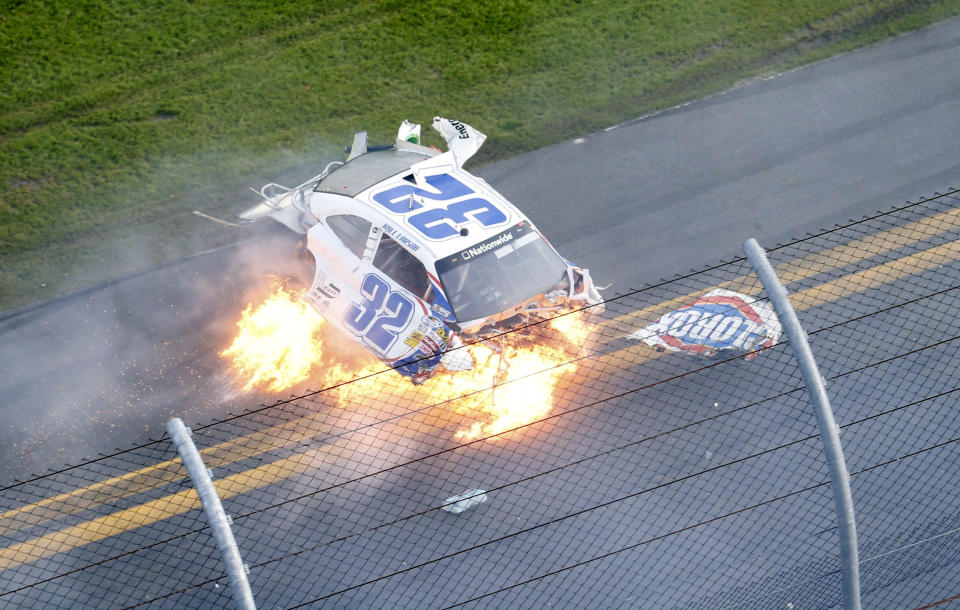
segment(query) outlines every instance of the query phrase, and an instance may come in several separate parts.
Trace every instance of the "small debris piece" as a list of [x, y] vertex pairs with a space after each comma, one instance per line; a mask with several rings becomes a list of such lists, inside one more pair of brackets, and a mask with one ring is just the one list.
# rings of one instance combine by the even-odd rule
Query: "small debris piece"
[[450, 497], [444, 500], [442, 510], [455, 514], [459, 514], [466, 510], [487, 500], [486, 492], [481, 489], [471, 489], [461, 494]]

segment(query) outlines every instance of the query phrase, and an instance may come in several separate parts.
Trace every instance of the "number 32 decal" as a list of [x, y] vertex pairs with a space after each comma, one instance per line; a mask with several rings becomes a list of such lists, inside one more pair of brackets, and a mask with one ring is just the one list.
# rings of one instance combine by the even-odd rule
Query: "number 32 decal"
[[[426, 182], [435, 192], [419, 188], [411, 184], [404, 184], [374, 194], [372, 199], [393, 213], [408, 214], [407, 222], [424, 236], [433, 240], [442, 240], [458, 235], [460, 225], [474, 220], [485, 227], [491, 227], [507, 222], [507, 216], [490, 201], [476, 196], [466, 199], [461, 198], [476, 194], [473, 190], [449, 174], [442, 174], [426, 177]], [[448, 201], [460, 199], [447, 205], [426, 209], [414, 196], [425, 200], [440, 201]]]
[[391, 291], [389, 284], [377, 275], [371, 273], [364, 277], [361, 284], [361, 294], [365, 299], [359, 303], [352, 303], [344, 313], [344, 325], [355, 333], [362, 336], [362, 340], [384, 356], [397, 338], [401, 330], [408, 324], [415, 309], [413, 302], [401, 293]]

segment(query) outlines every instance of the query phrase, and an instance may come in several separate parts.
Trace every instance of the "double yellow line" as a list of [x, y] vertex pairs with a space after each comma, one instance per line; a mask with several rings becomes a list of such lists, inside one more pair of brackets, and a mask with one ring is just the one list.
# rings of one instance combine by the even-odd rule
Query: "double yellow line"
[[[0, 572], [200, 508], [199, 501], [191, 488], [0, 549]], [[173, 459], [0, 514], [0, 535], [7, 535], [47, 523], [156, 488], [184, 480], [186, 476], [179, 459]], [[955, 208], [794, 260], [777, 267], [777, 273], [785, 285], [873, 256], [883, 254], [960, 228], [960, 208]], [[823, 283], [793, 294], [791, 300], [797, 310], [805, 310], [902, 279], [960, 259], [960, 240], [937, 246]], [[305, 473], [333, 459], [350, 458], [345, 449], [351, 442], [339, 436], [333, 443], [214, 481], [220, 497], [226, 499]], [[288, 445], [333, 432], [333, 426], [317, 428], [313, 418], [299, 418], [202, 450], [205, 463], [213, 469], [278, 448], [276, 438], [285, 438]], [[613, 328], [652, 322], [662, 313], [688, 304], [706, 291], [698, 291], [603, 322], [602, 327]], [[624, 363], [656, 359], [661, 355], [638, 343], [628, 348], [600, 356], [594, 362], [599, 367], [610, 365], [617, 368]], [[715, 286], [755, 296], [763, 290], [753, 275], [745, 275]], [[432, 408], [414, 416], [418, 425], [430, 425]]]
[[[950, 210], [917, 220], [785, 263], [776, 267], [778, 277], [784, 286], [861, 260], [914, 244], [948, 232], [960, 229], [960, 206]], [[627, 325], [642, 321], [648, 323], [655, 320], [664, 313], [688, 305], [709, 290], [721, 288], [756, 297], [763, 290], [755, 275], [751, 274], [732, 279], [701, 291], [686, 294], [650, 307], [643, 308], [603, 323], [604, 327]], [[804, 291], [806, 298], [822, 299], [825, 291], [840, 291], [835, 299], [895, 280], [876, 281], [888, 272], [898, 279], [904, 277], [896, 260], [849, 276], [852, 280], [846, 281], [842, 278], [822, 285], [822, 291]], [[953, 242], [904, 258], [905, 266], [917, 269], [916, 273], [935, 267], [957, 250]], [[798, 293], [790, 298], [795, 308], [810, 308], [822, 302], [804, 305]], [[851, 290], [857, 281], [863, 282], [864, 288]]]

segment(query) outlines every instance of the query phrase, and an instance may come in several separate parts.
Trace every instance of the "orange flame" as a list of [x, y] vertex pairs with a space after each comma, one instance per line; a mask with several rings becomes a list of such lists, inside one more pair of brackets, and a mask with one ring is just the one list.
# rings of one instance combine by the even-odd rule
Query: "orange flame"
[[[505, 342], [499, 354], [484, 345], [480, 348], [487, 351], [485, 358], [473, 353], [478, 366], [471, 373], [469, 382], [463, 377], [457, 377], [458, 384], [470, 384], [483, 388], [458, 401], [457, 410], [476, 420], [468, 427], [457, 432], [455, 437], [461, 440], [471, 440], [481, 437], [491, 437], [539, 420], [547, 416], [555, 405], [555, 390], [562, 377], [576, 370], [575, 357], [590, 330], [580, 316], [574, 314], [553, 319], [534, 341], [516, 345]], [[555, 339], [558, 332], [563, 340]]]
[[[395, 373], [387, 372], [361, 381], [338, 386], [331, 394], [341, 406], [359, 406], [383, 403], [384, 394], [389, 394], [392, 402], [402, 398], [412, 409], [430, 405], [445, 405], [461, 419], [465, 416], [469, 422], [454, 435], [460, 441], [497, 435], [543, 418], [554, 408], [554, 392], [562, 377], [576, 369], [575, 357], [590, 330], [580, 314], [557, 317], [537, 332], [541, 336], [521, 341], [508, 334], [501, 340], [467, 346], [476, 365], [469, 371], [439, 373], [417, 387]], [[259, 388], [278, 392], [308, 380], [326, 387], [382, 371], [385, 365], [365, 354], [345, 361], [341, 354], [323, 355], [324, 344], [329, 337], [327, 323], [308, 305], [278, 285], [271, 296], [259, 306], [248, 305], [238, 322], [239, 332], [231, 345], [220, 354], [232, 361], [232, 370], [244, 383], [244, 390]]]
[[232, 369], [240, 379], [245, 380], [244, 390], [262, 387], [274, 392], [281, 391], [307, 379], [313, 365], [322, 359], [322, 347], [321, 330], [326, 322], [303, 302], [296, 300], [281, 286], [277, 286], [271, 296], [255, 310], [251, 303], [245, 308], [237, 325], [240, 330], [230, 346], [221, 352], [221, 356], [232, 360]]

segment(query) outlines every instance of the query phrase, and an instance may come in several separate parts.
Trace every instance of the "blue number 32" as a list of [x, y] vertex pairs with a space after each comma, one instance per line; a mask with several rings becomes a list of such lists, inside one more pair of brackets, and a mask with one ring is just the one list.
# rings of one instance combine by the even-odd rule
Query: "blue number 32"
[[426, 177], [426, 181], [436, 192], [419, 188], [411, 184], [400, 185], [373, 195], [375, 201], [392, 212], [402, 214], [410, 214], [407, 218], [408, 223], [429, 239], [440, 240], [459, 235], [459, 225], [475, 220], [484, 227], [492, 227], [507, 221], [507, 216], [491, 202], [478, 196], [453, 202], [445, 207], [441, 206], [425, 209], [413, 196], [436, 201], [448, 201], [474, 194], [473, 190], [449, 174], [441, 174]]
[[363, 279], [361, 285], [361, 294], [365, 299], [359, 303], [352, 303], [347, 309], [344, 315], [344, 324], [362, 337], [363, 341], [384, 355], [394, 343], [400, 332], [408, 323], [415, 309], [413, 302], [401, 293], [391, 291], [388, 283], [375, 274], [367, 274]]

